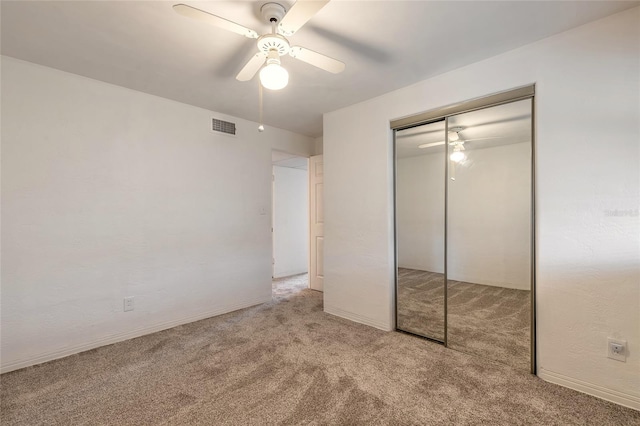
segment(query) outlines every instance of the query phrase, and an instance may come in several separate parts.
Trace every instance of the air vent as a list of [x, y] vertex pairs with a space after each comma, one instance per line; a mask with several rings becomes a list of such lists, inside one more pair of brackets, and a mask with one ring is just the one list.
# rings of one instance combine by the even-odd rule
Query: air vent
[[212, 130], [214, 131], [232, 135], [236, 135], [236, 127], [235, 123], [225, 121], [213, 118], [212, 121]]

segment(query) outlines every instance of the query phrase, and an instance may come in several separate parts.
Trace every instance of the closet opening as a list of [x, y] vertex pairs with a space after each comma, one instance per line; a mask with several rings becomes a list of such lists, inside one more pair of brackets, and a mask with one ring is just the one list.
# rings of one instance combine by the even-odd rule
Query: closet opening
[[500, 362], [535, 373], [535, 265], [533, 85], [425, 113], [391, 123], [394, 130], [396, 277], [396, 329], [443, 343], [447, 347]]

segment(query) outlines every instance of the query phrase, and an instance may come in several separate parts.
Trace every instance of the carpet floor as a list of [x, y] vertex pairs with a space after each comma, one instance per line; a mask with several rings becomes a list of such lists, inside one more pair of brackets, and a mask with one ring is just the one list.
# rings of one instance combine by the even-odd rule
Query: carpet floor
[[495, 425], [625, 425], [640, 424], [640, 413], [602, 400], [551, 384], [506, 365], [486, 361], [407, 334], [382, 331], [326, 314], [322, 309], [322, 294], [306, 288], [306, 275], [275, 281], [272, 302], [170, 329], [2, 375], [0, 417], [1, 425], [267, 425], [271, 424], [294, 425], [422, 425], [429, 424], [462, 425], [488, 424]]
[[[530, 292], [526, 291], [448, 280], [448, 347], [508, 364], [530, 372]], [[405, 268], [398, 268], [398, 329], [439, 340], [444, 340], [444, 274]]]

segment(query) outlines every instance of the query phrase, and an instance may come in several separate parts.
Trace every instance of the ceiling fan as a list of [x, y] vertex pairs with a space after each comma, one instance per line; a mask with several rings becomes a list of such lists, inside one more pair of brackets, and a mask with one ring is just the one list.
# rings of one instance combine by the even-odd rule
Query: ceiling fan
[[[461, 146], [464, 151], [464, 143], [466, 142], [482, 140], [497, 139], [505, 138], [500, 136], [492, 137], [475, 138], [462, 140], [460, 133], [465, 129], [462, 127], [454, 127], [449, 130], [448, 135], [449, 145], [456, 147], [457, 146]], [[417, 147], [423, 149], [446, 144], [445, 141], [436, 141], [438, 142], [426, 143], [422, 144]]]
[[271, 33], [260, 35], [255, 31], [221, 17], [184, 4], [177, 4], [173, 6], [174, 11], [184, 16], [206, 22], [229, 31], [239, 34], [251, 39], [257, 39], [257, 45], [259, 52], [255, 54], [236, 76], [238, 81], [250, 81], [260, 69], [260, 80], [263, 87], [273, 90], [283, 89], [288, 83], [288, 72], [281, 65], [281, 56], [288, 54], [292, 57], [329, 72], [336, 74], [342, 72], [345, 68], [345, 63], [301, 46], [291, 46], [286, 37], [294, 34], [310, 19], [330, 1], [328, 0], [317, 1], [299, 0], [287, 11], [281, 4], [272, 2], [266, 3], [261, 7], [261, 14], [266, 21], [271, 24]]
[[[465, 148], [465, 142], [494, 139], [500, 139], [505, 138], [500, 136], [494, 137], [488, 137], [468, 139], [463, 140], [460, 134], [464, 129], [463, 127], [452, 127], [448, 133], [449, 146], [453, 148], [450, 158], [454, 163], [458, 163], [464, 160], [467, 156], [464, 154]], [[443, 145], [447, 142], [444, 141], [435, 142], [418, 145], [418, 148], [423, 149]]]

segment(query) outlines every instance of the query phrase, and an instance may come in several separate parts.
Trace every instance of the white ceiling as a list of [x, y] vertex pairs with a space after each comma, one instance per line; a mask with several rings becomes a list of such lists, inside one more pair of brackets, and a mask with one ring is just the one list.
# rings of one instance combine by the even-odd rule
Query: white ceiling
[[[449, 118], [449, 129], [458, 128], [459, 140], [465, 141], [464, 146], [465, 150], [483, 149], [492, 147], [519, 143], [530, 142], [532, 134], [531, 115], [531, 100], [522, 100], [515, 102], [456, 115]], [[396, 157], [403, 158], [432, 154], [444, 154], [445, 122], [444, 120], [398, 131], [396, 135]], [[426, 148], [418, 148], [423, 144], [429, 144], [442, 141], [442, 144]]]
[[308, 159], [306, 157], [302, 157], [284, 152], [275, 150], [272, 150], [272, 165], [276, 166], [307, 170]]
[[[294, 45], [300, 45], [346, 62], [346, 71], [336, 76], [286, 56], [282, 63], [290, 72], [290, 85], [282, 91], [265, 93], [265, 124], [316, 137], [322, 135], [322, 113], [341, 108], [512, 49], [637, 5], [638, 1], [496, 1], [347, 1], [333, 0], [289, 40]], [[255, 41], [176, 14], [171, 6], [180, 1], [1, 1], [1, 53], [6, 55], [227, 114], [258, 121], [258, 81], [238, 82], [234, 77], [256, 50]], [[263, 34], [270, 29], [260, 18], [259, 9], [264, 2], [185, 1], [189, 4], [239, 23]], [[281, 1], [289, 8], [292, 1]]]

